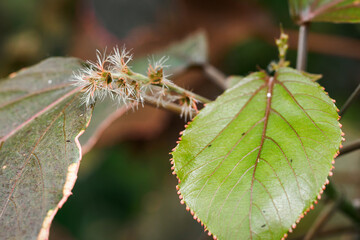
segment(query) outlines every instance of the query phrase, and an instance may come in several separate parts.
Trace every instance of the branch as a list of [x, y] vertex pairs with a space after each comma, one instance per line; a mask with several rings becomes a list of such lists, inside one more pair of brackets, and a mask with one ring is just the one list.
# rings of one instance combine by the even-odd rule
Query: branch
[[[170, 91], [183, 95], [191, 96], [192, 97], [200, 102], [204, 103], [208, 103], [212, 101], [204, 97], [192, 92], [185, 89], [171, 82], [169, 82], [165, 84], [161, 82], [156, 85], [153, 86], [163, 87], [167, 87]], [[148, 83], [151, 82], [149, 78], [146, 76], [138, 73], [132, 72], [131, 73], [131, 78], [136, 80], [140, 82]]]
[[184, 94], [188, 96], [190, 96], [203, 103], [209, 103], [213, 101], [211, 100], [199, 95], [187, 90], [182, 88], [175, 84], [171, 83], [165, 85], [169, 88], [168, 89], [172, 91], [180, 94]]
[[307, 52], [308, 52], [307, 48], [308, 42], [307, 44], [308, 34], [308, 29], [309, 25], [308, 23], [304, 23], [300, 26], [299, 33], [298, 42], [297, 61], [297, 67], [296, 65], [297, 70], [303, 71], [306, 69], [307, 61]]
[[355, 141], [349, 144], [348, 144], [341, 149], [340, 152], [339, 156], [342, 155], [349, 153], [356, 150], [360, 149], [360, 139], [359, 139]]
[[[343, 234], [348, 233], [354, 233], [354, 234], [359, 232], [355, 226], [343, 226], [345, 227], [340, 227], [327, 230], [323, 232], [318, 233], [317, 236], [318, 237], [334, 237], [334, 236]], [[305, 236], [303, 235], [304, 236], [297, 237], [291, 240], [303, 240]]]
[[[356, 209], [352, 203], [339, 193], [335, 186], [330, 182], [327, 186], [325, 192], [326, 196], [331, 199], [337, 202], [339, 198], [341, 201], [339, 204], [338, 209], [355, 223], [359, 225], [360, 227], [360, 214], [358, 209]], [[342, 155], [346, 154], [360, 148], [360, 139], [358, 139], [358, 140], [342, 148], [340, 153], [339, 156]]]
[[[181, 115], [182, 111], [182, 107], [180, 105], [173, 103], [158, 103], [157, 99], [149, 96], [145, 96], [144, 99], [145, 99], [145, 103], [155, 107], [163, 108], [170, 111], [175, 113]], [[195, 116], [197, 114], [196, 111], [193, 110], [193, 116]]]
[[326, 206], [325, 207], [312, 225], [308, 232], [307, 233], [304, 238], [304, 240], [312, 240], [317, 234], [324, 226], [328, 220], [330, 220], [333, 215], [336, 211], [341, 201], [341, 199], [338, 199], [337, 201]]
[[360, 225], [360, 217], [359, 210], [354, 207], [352, 203], [345, 198], [341, 193], [339, 193], [335, 186], [330, 182], [327, 186], [325, 192], [326, 196], [334, 201], [339, 201], [337, 200], [341, 199], [338, 208], [341, 212], [349, 218], [355, 223], [359, 225]]
[[207, 63], [206, 63], [202, 65], [201, 65], [204, 72], [214, 83], [224, 90], [226, 90], [229, 86], [228, 87], [228, 83], [226, 80], [226, 75], [213, 66]]
[[360, 83], [355, 90], [350, 96], [342, 107], [339, 113], [340, 116], [343, 116], [344, 115], [346, 111], [356, 98], [359, 96], [360, 92]]

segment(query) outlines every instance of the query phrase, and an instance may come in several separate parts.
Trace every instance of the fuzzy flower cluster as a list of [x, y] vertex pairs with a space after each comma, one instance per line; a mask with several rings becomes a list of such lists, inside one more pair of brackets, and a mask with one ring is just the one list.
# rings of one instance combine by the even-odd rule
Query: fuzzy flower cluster
[[142, 99], [139, 93], [139, 87], [137, 83], [129, 78], [129, 69], [128, 64], [132, 59], [132, 55], [124, 49], [115, 48], [111, 55], [106, 56], [106, 52], [103, 54], [97, 50], [97, 62], [87, 61], [86, 64], [87, 66], [74, 73], [72, 80], [75, 86], [82, 87], [82, 91], [84, 92], [83, 99], [84, 104], [88, 106], [94, 105], [96, 101], [101, 100], [108, 96], [121, 102], [126, 103], [130, 101], [137, 101], [141, 103]]
[[166, 65], [167, 57], [163, 57], [157, 61], [153, 59], [149, 60], [147, 75], [143, 75], [132, 71], [129, 64], [133, 57], [131, 53], [124, 48], [120, 49], [116, 46], [109, 55], [103, 54], [97, 50], [97, 59], [95, 62], [87, 61], [85, 67], [74, 73], [72, 79], [73, 85], [82, 88], [83, 96], [83, 102], [87, 107], [92, 106], [98, 101], [102, 101], [105, 97], [109, 97], [120, 104], [137, 103], [143, 105], [148, 99], [155, 100], [156, 104], [163, 107], [171, 103], [178, 103], [181, 107], [181, 116], [192, 118], [193, 111], [197, 111], [197, 100], [187, 94], [176, 91], [175, 85], [168, 79], [164, 72], [164, 68], [169, 67]]

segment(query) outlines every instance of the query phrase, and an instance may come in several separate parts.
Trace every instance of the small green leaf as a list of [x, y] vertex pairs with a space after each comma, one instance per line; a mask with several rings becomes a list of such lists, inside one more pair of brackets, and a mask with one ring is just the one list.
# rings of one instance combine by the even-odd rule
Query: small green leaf
[[296, 21], [300, 23], [313, 21], [318, 22], [324, 22], [347, 23], [360, 23], [360, 1], [358, 0], [299, 0], [289, 0], [290, 7], [290, 11], [293, 17]]
[[73, 58], [50, 58], [34, 66], [19, 72], [12, 77], [0, 81], [0, 208], [0, 239], [47, 239], [51, 222], [57, 211], [67, 199], [70, 194], [76, 179], [81, 156], [81, 152], [78, 138], [85, 129], [90, 119], [91, 111], [82, 104], [79, 89], [74, 89], [69, 80], [73, 71], [81, 67], [80, 61]]
[[179, 180], [179, 194], [195, 217], [203, 222], [206, 228], [218, 239], [281, 239], [294, 225], [303, 213], [309, 209], [318, 195], [320, 194], [332, 167], [332, 162], [341, 142], [341, 131], [338, 121], [337, 108], [318, 83], [314, 82], [296, 70], [289, 68], [280, 68], [272, 78], [263, 72], [254, 73], [242, 79], [239, 83], [202, 109], [183, 133], [182, 139], [173, 153], [175, 171]]

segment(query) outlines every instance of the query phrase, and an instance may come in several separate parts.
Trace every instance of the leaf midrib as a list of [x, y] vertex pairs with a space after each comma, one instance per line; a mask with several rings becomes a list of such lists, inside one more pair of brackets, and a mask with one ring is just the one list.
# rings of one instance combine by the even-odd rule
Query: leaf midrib
[[[1, 218], [6, 209], [9, 202], [19, 180], [25, 168], [39, 143], [52, 126], [57, 119], [63, 114], [65, 109], [73, 102], [76, 96], [74, 96], [72, 100], [67, 104], [64, 107], [60, 113], [56, 116], [54, 118], [47, 128], [43, 131], [41, 135], [38, 139], [33, 148], [26, 159], [24, 164], [21, 168], [21, 171], [17, 174], [16, 179], [13, 185], [10, 193], [6, 200], [6, 201], [0, 213], [0, 218]], [[24, 127], [29, 124], [35, 119], [50, 110], [58, 104], [59, 104], [64, 100], [72, 95], [73, 95], [79, 92], [79, 88], [77, 88], [62, 97], [61, 97], [54, 102], [44, 108], [36, 114], [34, 115], [22, 124], [0, 140], [2, 141], [0, 145], [0, 150], [7, 139], [15, 134]]]
[[[321, 122], [323, 118], [317, 118], [319, 112], [314, 115], [311, 111], [321, 111], [330, 119], [324, 118], [324, 123], [336, 125], [333, 121], [336, 117], [335, 106], [325, 94], [317, 83], [311, 84], [304, 78], [304, 82], [287, 79], [297, 79], [294, 74], [288, 75], [286, 71], [277, 71], [272, 85], [275, 95], [272, 101], [266, 98], [267, 92], [273, 95], [266, 78], [262, 77], [264, 84], [259, 83], [248, 88], [236, 89], [228, 92], [225, 96], [199, 116], [199, 121], [190, 128], [184, 143], [178, 151], [177, 157], [179, 184], [181, 192], [188, 207], [195, 211], [194, 216], [198, 217], [205, 225], [206, 230], [209, 226], [215, 237], [233, 237], [240, 233], [250, 239], [256, 239], [262, 237], [263, 232], [274, 237], [274, 231], [278, 234], [284, 234], [288, 229], [290, 218], [282, 215], [286, 212], [291, 218], [291, 224], [295, 224], [296, 219], [314, 200], [315, 194], [320, 193], [316, 187], [322, 180], [316, 171], [315, 175], [310, 174], [325, 164], [325, 159], [318, 161], [314, 158], [317, 154], [322, 155], [321, 144], [314, 148], [313, 143], [306, 140], [311, 132], [319, 137], [311, 141], [323, 141], [330, 144], [336, 140], [331, 138], [335, 133], [329, 131], [329, 127]], [[251, 147], [241, 148], [231, 159], [221, 172], [214, 176], [214, 170], [220, 169], [225, 157], [229, 155], [247, 130], [250, 124], [245, 121], [256, 121], [260, 118], [261, 123], [251, 141]], [[256, 89], [251, 97], [243, 98], [229, 107], [233, 110], [227, 119], [216, 125], [211, 120], [223, 115], [208, 114], [220, 106], [224, 106], [224, 102], [230, 102], [237, 93], [247, 93]], [[236, 167], [238, 162], [255, 145], [261, 145], [261, 149], [255, 150], [244, 166], [236, 171], [237, 175], [232, 178], [226, 188], [222, 188], [223, 184]], [[203, 132], [198, 132], [201, 125], [208, 124], [216, 129], [201, 140], [192, 153], [186, 149], [193, 138], [201, 137]], [[234, 134], [221, 151], [217, 152], [214, 146], [219, 146], [216, 141], [208, 152], [201, 153], [220, 135], [226, 139], [226, 133]], [[294, 156], [292, 147], [287, 148], [287, 137], [292, 137], [292, 141], [295, 145], [299, 154], [304, 161], [294, 166], [291, 165]], [[265, 181], [262, 175], [272, 168], [271, 178], [280, 183], [276, 190], [283, 191], [273, 195], [269, 181]], [[271, 225], [267, 222], [270, 216], [261, 212], [257, 200], [258, 195], [267, 198], [265, 207], [271, 209], [272, 218]], [[231, 216], [221, 212], [230, 194], [240, 180], [242, 187], [227, 206], [226, 213], [232, 212]], [[223, 132], [237, 117], [239, 121], [239, 127], [235, 127], [236, 132]], [[215, 226], [218, 219], [224, 219], [229, 225], [220, 228]], [[292, 172], [296, 181], [290, 184], [286, 181]], [[189, 180], [187, 176], [200, 168], [206, 169], [195, 173]], [[208, 170], [202, 166], [217, 160]], [[269, 157], [273, 148], [277, 153], [276, 158]], [[278, 168], [277, 160], [281, 160], [284, 170]], [[276, 110], [283, 114], [284, 122], [277, 115]], [[256, 113], [251, 114], [251, 109], [258, 105]], [[241, 214], [237, 213], [241, 202], [243, 203]], [[259, 224], [266, 220], [267, 229]], [[276, 213], [281, 215], [280, 220], [274, 219]], [[217, 183], [210, 188], [207, 181]], [[303, 125], [296, 125], [300, 120], [305, 121]], [[194, 159], [200, 160], [186, 167]], [[279, 193], [282, 198], [281, 205], [278, 201]], [[283, 131], [279, 132], [277, 127], [284, 127]], [[265, 162], [257, 165], [259, 158]], [[310, 85], [302, 87], [298, 88], [298, 84]], [[246, 173], [247, 179], [241, 180]], [[246, 201], [240, 200], [246, 195]], [[240, 117], [238, 108], [243, 113]], [[199, 196], [202, 189], [206, 189], [203, 193]], [[291, 108], [295, 112], [288, 112]], [[305, 127], [312, 128], [305, 131]], [[284, 204], [287, 209], [284, 213]], [[227, 230], [232, 227], [231, 233]], [[235, 224], [232, 217], [236, 218]], [[280, 137], [284, 133], [289, 134]], [[324, 158], [330, 158], [325, 154]], [[254, 183], [259, 180], [263, 182]]]
[[[233, 116], [230, 122], [225, 126], [221, 130], [211, 141], [207, 144], [190, 160], [179, 169], [176, 171], [180, 171], [189, 164], [197, 157], [212, 143], [225, 131], [228, 127], [242, 112], [253, 99], [260, 91], [266, 87], [266, 83], [262, 85], [257, 89], [257, 90], [253, 92], [253, 94], [247, 101], [234, 117]], [[257, 80], [265, 81], [266, 82], [266, 80], [262, 78]]]
[[[74, 96], [72, 100], [64, 106], [64, 107], [57, 116], [54, 117], [52, 121], [47, 128], [43, 131], [41, 135], [38, 139], [33, 148], [29, 154], [25, 162], [21, 168], [21, 171], [17, 174], [16, 179], [13, 185], [9, 195], [7, 198], [3, 208], [0, 213], [0, 218], [1, 218], [5, 211], [8, 205], [12, 195], [13, 194], [16, 187], [17, 183], [21, 177], [24, 170], [26, 166], [29, 162], [32, 155], [33, 155], [36, 148], [40, 142], [59, 117], [64, 114], [64, 110], [69, 107], [72, 102], [74, 101], [76, 96]], [[49, 105], [39, 112], [32, 117], [34, 118], [28, 120], [27, 123], [29, 123], [34, 119], [42, 115], [53, 107], [60, 103], [65, 99], [78, 92], [78, 89], [74, 89], [74, 90], [65, 95], [60, 98], [55, 102]], [[2, 142], [1, 147], [2, 147], [6, 139]]]
[[252, 239], [251, 218], [252, 213], [253, 195], [253, 188], [255, 179], [255, 175], [258, 164], [259, 163], [261, 154], [266, 136], [266, 134], [268, 123], [271, 107], [271, 103], [273, 95], [273, 89], [275, 82], [274, 77], [269, 77], [271, 78], [266, 78], [267, 84], [267, 102], [265, 111], [263, 132], [262, 133], [260, 146], [258, 154], [256, 158], [255, 166], [254, 166], [252, 179], [251, 184], [250, 202], [249, 211], [249, 223], [250, 231], [249, 229], [250, 235], [250, 239]]
[[[303, 108], [297, 101], [294, 97], [292, 93], [278, 80], [272, 77], [270, 78], [261, 79], [267, 82], [256, 91], [255, 91], [253, 96], [250, 98], [239, 112], [240, 114], [244, 108], [253, 100], [253, 97], [258, 94], [260, 90], [267, 86], [268, 89], [266, 93], [271, 95], [267, 99], [267, 104], [265, 110], [265, 116], [259, 121], [264, 121], [264, 127], [262, 135], [261, 142], [258, 154], [256, 161], [254, 165], [253, 176], [250, 189], [252, 196], [253, 185], [255, 180], [257, 180], [255, 177], [256, 170], [255, 166], [260, 158], [262, 147], [266, 138], [272, 139], [266, 136], [267, 125], [270, 114], [273, 110], [271, 106], [271, 102], [273, 95], [273, 89], [275, 84], [282, 86], [300, 108]], [[251, 195], [251, 199], [249, 209], [249, 215], [248, 213], [251, 228], [251, 212], [253, 201]], [[288, 164], [295, 176], [299, 191], [300, 191], [299, 183], [296, 177], [298, 177], [291, 166], [287, 160]], [[312, 121], [317, 128], [321, 131], [318, 127], [313, 121], [311, 117], [304, 111], [306, 116]], [[250, 238], [252, 239], [251, 233], [253, 233], [250, 228]], [[212, 141], [214, 141], [217, 136], [222, 133], [220, 132]], [[280, 149], [284, 155], [283, 150], [280, 147]], [[201, 151], [196, 155], [198, 155], [203, 151]], [[237, 114], [233, 119], [236, 119]], [[304, 152], [307, 151], [303, 148]], [[223, 130], [226, 129], [226, 125]], [[302, 142], [300, 138], [299, 142], [300, 140], [302, 145]], [[286, 190], [285, 192], [286, 196], [287, 194]], [[301, 198], [301, 193], [299, 192]], [[276, 210], [276, 206], [274, 205], [274, 206]], [[287, 158], [286, 156], [285, 154], [285, 158]]]

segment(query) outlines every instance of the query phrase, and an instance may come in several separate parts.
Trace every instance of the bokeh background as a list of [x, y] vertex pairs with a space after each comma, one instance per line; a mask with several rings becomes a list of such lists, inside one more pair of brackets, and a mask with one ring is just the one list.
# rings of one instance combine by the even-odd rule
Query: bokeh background
[[[5, 77], [12, 72], [52, 56], [74, 56], [83, 59], [95, 59], [95, 50], [125, 44], [138, 57], [145, 56], [175, 41], [179, 41], [197, 30], [203, 30], [208, 38], [209, 62], [228, 75], [246, 75], [260, 68], [266, 69], [270, 61], [277, 58], [277, 51], [273, 40], [278, 36], [280, 23], [290, 36], [290, 50], [288, 56], [294, 67], [296, 57], [297, 27], [290, 19], [287, 0], [257, 0], [253, 1], [229, 0], [62, 0], [0, 0], [0, 78]], [[179, 131], [183, 129], [184, 121], [174, 114], [150, 107], [146, 107], [135, 112], [131, 111], [114, 122], [100, 137], [94, 148], [84, 156], [73, 194], [57, 215], [52, 226], [50, 240], [95, 240], [99, 239], [160, 240], [164, 239], [181, 240], [190, 239], [201, 240], [210, 239], [203, 230], [179, 202], [175, 187], [177, 181], [171, 174], [168, 152], [175, 146]], [[360, 24], [339, 24], [315, 23], [310, 26], [308, 72], [321, 73], [324, 77], [320, 82], [340, 107], [360, 82]], [[356, 151], [337, 160], [335, 174], [331, 179], [345, 196], [352, 200], [360, 208], [360, 152]], [[222, 91], [198, 69], [192, 69], [175, 78], [177, 83], [214, 100]], [[359, 239], [359, 231], [342, 213], [335, 213], [316, 239]], [[341, 121], [346, 135], [345, 145], [360, 137], [360, 100], [358, 99], [351, 107]], [[330, 200], [324, 199], [300, 224], [289, 239], [301, 239]]]

